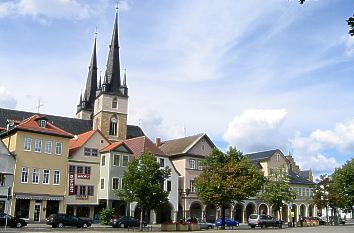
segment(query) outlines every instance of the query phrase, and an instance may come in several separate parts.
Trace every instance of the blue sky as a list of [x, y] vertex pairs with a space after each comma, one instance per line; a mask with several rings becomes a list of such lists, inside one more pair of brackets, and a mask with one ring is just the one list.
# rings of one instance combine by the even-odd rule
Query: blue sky
[[[119, 22], [122, 69], [127, 69], [130, 98], [128, 120], [130, 124], [139, 124], [150, 138], [162, 137], [162, 140], [205, 132], [223, 149], [233, 145], [246, 153], [276, 148], [282, 149], [285, 154], [291, 153], [303, 169], [312, 169], [316, 175], [333, 172], [334, 168], [353, 158], [354, 144], [354, 38], [348, 35], [348, 27], [345, 20], [354, 13], [354, 0], [308, 0], [303, 6], [294, 0], [217, 0], [181, 0], [175, 1], [153, 0], [121, 0]], [[91, 55], [96, 25], [98, 29], [98, 67], [104, 73], [115, 13], [114, 0], [0, 0], [0, 107], [36, 112], [39, 98], [43, 106], [40, 112], [66, 116], [74, 116], [80, 92], [84, 87]]]

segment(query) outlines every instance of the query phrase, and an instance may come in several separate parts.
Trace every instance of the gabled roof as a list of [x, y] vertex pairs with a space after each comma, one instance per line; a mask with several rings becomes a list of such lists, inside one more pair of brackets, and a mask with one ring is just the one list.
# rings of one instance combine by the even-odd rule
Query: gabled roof
[[76, 136], [72, 139], [70, 140], [69, 145], [69, 156], [72, 156], [73, 153], [80, 148], [85, 145], [88, 140], [96, 133], [99, 133], [109, 144], [109, 140], [98, 130], [91, 130], [89, 131], [84, 133]]
[[204, 133], [202, 133], [196, 135], [187, 137], [170, 140], [165, 141], [161, 143], [160, 149], [167, 155], [170, 156], [176, 155], [187, 154], [190, 149], [201, 139], [204, 137], [208, 140], [212, 147], [216, 147], [215, 146], [208, 136]]
[[141, 155], [144, 151], [149, 151], [153, 154], [157, 156], [159, 156], [166, 157], [165, 153], [152, 142], [148, 137], [144, 136], [140, 137], [134, 138], [133, 139], [129, 139], [124, 141], [129, 147], [133, 152], [136, 159], [140, 159]]
[[269, 159], [277, 152], [282, 153], [279, 149], [275, 149], [273, 150], [265, 151], [253, 153], [247, 154], [244, 155], [248, 157], [249, 157], [251, 161], [264, 161]]
[[118, 141], [116, 142], [115, 142], [111, 144], [100, 150], [101, 153], [113, 151], [114, 150], [120, 146], [124, 146], [129, 152], [129, 153], [134, 154], [132, 150], [128, 147], [124, 141]]
[[311, 185], [315, 184], [314, 182], [310, 181], [305, 178], [300, 176], [291, 170], [289, 170], [289, 183], [292, 184], [300, 184]]
[[[93, 120], [85, 120], [74, 118], [58, 116], [43, 114], [40, 115], [47, 117], [48, 121], [49, 122], [66, 131], [74, 135], [78, 135], [86, 132], [92, 130]], [[36, 113], [8, 109], [0, 108], [0, 128], [6, 128], [6, 123], [8, 119], [18, 121], [22, 121], [36, 114]], [[132, 138], [140, 136], [144, 136], [144, 133], [140, 127], [133, 125], [127, 125], [127, 138]]]
[[[17, 125], [5, 132], [8, 133], [14, 132], [18, 130], [33, 132], [40, 133], [57, 136], [69, 138], [73, 138], [75, 136], [61, 129], [48, 121], [47, 117], [36, 114], [24, 120]], [[43, 120], [41, 119], [46, 120], [46, 124], [45, 127], [40, 127], [39, 122], [39, 120]], [[5, 133], [4, 131], [3, 134]]]

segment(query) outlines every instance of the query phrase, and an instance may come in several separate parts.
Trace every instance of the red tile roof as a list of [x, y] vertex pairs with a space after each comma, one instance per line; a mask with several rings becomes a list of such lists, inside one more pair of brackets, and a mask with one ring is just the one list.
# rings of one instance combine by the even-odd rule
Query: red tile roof
[[140, 159], [141, 155], [144, 151], [149, 151], [153, 154], [159, 156], [166, 156], [164, 152], [157, 147], [149, 138], [145, 136], [143, 136], [139, 137], [130, 139], [124, 141], [131, 149], [133, 152], [136, 159]]
[[113, 142], [113, 143], [100, 150], [101, 154], [103, 152], [108, 152], [113, 150], [120, 146], [124, 146], [129, 152], [133, 154], [133, 152], [129, 146], [124, 142], [126, 141], [116, 141], [118, 142]]
[[92, 136], [97, 131], [95, 130], [90, 130], [90, 131], [80, 134], [71, 139], [70, 140], [69, 145], [69, 149], [72, 150], [72, 149], [75, 150], [83, 146]]
[[75, 137], [73, 135], [57, 127], [48, 121], [46, 122], [46, 126], [41, 128], [38, 121], [42, 119], [47, 120], [47, 118], [36, 114], [22, 121], [12, 129], [10, 129], [10, 131], [15, 130], [21, 130], [33, 132], [46, 134], [64, 137], [71, 138]]

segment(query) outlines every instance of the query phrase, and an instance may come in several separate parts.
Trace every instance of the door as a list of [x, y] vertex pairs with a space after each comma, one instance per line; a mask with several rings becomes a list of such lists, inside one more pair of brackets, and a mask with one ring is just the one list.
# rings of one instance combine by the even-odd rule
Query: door
[[41, 204], [39, 203], [35, 203], [34, 212], [34, 222], [40, 222], [41, 206]]

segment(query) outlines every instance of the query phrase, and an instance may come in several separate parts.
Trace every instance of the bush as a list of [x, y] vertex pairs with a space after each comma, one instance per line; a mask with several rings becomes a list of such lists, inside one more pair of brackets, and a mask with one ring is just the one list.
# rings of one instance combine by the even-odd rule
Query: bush
[[100, 224], [104, 225], [108, 225], [111, 218], [114, 214], [115, 213], [115, 209], [114, 208], [110, 209], [106, 208], [107, 209], [102, 209], [99, 214], [100, 218]]

